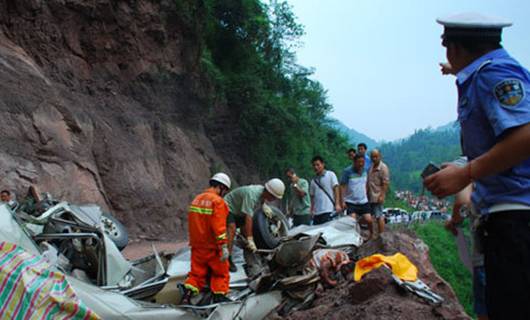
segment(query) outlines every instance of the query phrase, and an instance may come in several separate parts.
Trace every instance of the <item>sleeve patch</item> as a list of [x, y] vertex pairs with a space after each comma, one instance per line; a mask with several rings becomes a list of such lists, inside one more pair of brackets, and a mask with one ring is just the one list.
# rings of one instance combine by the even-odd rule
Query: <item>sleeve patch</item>
[[494, 89], [494, 94], [497, 100], [504, 106], [510, 107], [514, 107], [520, 103], [524, 99], [525, 95], [524, 87], [521, 81], [517, 79], [506, 79], [497, 84]]

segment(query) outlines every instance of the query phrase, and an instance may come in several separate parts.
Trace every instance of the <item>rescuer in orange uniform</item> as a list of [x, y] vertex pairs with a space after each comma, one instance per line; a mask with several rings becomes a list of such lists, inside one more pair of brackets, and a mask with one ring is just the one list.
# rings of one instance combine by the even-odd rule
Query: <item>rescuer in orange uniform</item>
[[207, 275], [210, 274], [210, 288], [214, 295], [214, 302], [222, 302], [229, 289], [229, 268], [228, 259], [229, 255], [226, 231], [226, 222], [229, 211], [228, 207], [222, 197], [230, 189], [231, 183], [229, 177], [223, 173], [217, 173], [211, 178], [209, 183], [210, 187], [194, 199], [189, 208], [188, 216], [189, 232], [189, 241], [191, 248], [191, 270], [184, 285], [184, 300], [188, 300], [193, 295], [198, 294], [206, 284]]

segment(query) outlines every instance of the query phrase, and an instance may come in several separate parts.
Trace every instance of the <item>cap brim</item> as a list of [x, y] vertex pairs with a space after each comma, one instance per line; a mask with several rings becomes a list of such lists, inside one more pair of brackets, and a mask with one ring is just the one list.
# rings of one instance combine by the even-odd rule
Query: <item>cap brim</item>
[[494, 16], [484, 15], [479, 13], [473, 12], [465, 12], [442, 17], [436, 19], [437, 22], [445, 27], [454, 28], [470, 28], [479, 29], [483, 28], [488, 29], [500, 29], [511, 26], [512, 22], [506, 19], [500, 17]]

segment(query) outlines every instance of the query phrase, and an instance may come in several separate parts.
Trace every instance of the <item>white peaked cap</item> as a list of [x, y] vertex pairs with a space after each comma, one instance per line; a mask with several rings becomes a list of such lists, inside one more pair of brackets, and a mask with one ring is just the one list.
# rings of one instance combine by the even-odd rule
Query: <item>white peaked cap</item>
[[484, 15], [479, 13], [470, 12], [468, 13], [461, 13], [447, 16], [436, 19], [437, 22], [445, 27], [454, 28], [473, 28], [500, 29], [511, 26], [512, 22], [505, 19], [493, 16]]

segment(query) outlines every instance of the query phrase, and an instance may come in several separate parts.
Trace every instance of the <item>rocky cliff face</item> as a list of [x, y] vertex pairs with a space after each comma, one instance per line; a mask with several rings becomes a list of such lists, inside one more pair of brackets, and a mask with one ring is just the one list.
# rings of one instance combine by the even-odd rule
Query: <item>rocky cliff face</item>
[[[95, 202], [112, 211], [129, 229], [132, 236], [145, 235], [158, 238], [184, 238], [185, 210], [193, 195], [204, 187], [211, 172], [220, 169], [236, 173], [241, 182], [246, 182], [252, 174], [245, 172], [238, 152], [224, 148], [237, 143], [237, 132], [226, 108], [206, 103], [204, 98], [209, 90], [201, 79], [199, 69], [200, 49], [193, 30], [186, 29], [180, 21], [175, 1], [51, 0], [0, 0], [0, 188], [12, 189], [21, 197], [29, 185], [34, 184], [60, 198], [74, 202]], [[222, 132], [232, 132], [232, 141]]]

